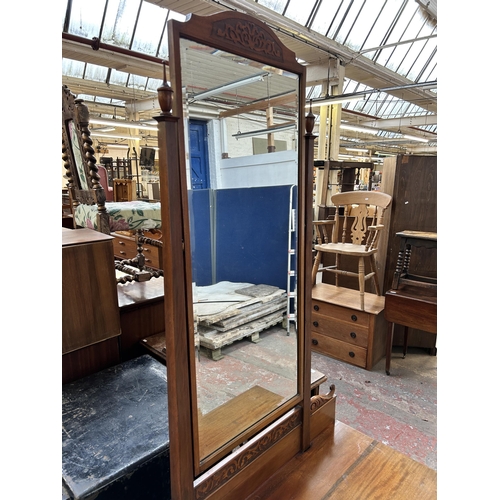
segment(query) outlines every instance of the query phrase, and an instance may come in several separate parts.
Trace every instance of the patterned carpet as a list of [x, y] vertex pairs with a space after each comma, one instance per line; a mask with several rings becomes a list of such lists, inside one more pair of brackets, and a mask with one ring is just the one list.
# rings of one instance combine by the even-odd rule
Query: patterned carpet
[[385, 374], [385, 358], [375, 365], [371, 372], [316, 353], [312, 354], [312, 367], [327, 375], [328, 382], [320, 386], [320, 393], [327, 392], [330, 384], [335, 384], [337, 396], [336, 416], [338, 420], [436, 470], [437, 470], [437, 356], [430, 356], [427, 349], [409, 348], [406, 358], [402, 360], [402, 347], [394, 347], [391, 363], [391, 376]]

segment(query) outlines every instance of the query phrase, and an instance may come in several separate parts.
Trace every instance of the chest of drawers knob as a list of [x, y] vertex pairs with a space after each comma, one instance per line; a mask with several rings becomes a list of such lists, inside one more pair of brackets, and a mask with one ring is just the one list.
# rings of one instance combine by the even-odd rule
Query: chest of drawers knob
[[358, 319], [356, 315], [352, 315], [351, 318], [353, 321], [357, 321], [357, 319]]
[[350, 335], [350, 337], [354, 339], [356, 338], [356, 334], [355, 332], [351, 332]]
[[314, 345], [318, 345], [318, 343], [319, 343], [317, 339], [312, 339], [312, 344]]
[[318, 305], [314, 305], [313, 309], [316, 311], [319, 311], [319, 306]]
[[351, 351], [350, 350], [349, 355], [352, 359], [353, 358], [355, 357], [355, 353]]
[[316, 321], [314, 321], [313, 324], [313, 326], [317, 328], [319, 325], [320, 324]]

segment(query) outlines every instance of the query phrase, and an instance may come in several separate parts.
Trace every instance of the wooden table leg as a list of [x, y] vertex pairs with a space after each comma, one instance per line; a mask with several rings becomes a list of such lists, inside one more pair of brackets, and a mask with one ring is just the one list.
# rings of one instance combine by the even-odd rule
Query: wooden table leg
[[409, 328], [410, 327], [406, 326], [404, 328], [404, 334], [403, 353], [403, 359], [405, 359], [407, 353], [408, 343]]
[[388, 322], [388, 328], [386, 340], [386, 365], [385, 369], [387, 375], [390, 375], [390, 369], [392, 350], [393, 335], [394, 327], [394, 323], [390, 322]]

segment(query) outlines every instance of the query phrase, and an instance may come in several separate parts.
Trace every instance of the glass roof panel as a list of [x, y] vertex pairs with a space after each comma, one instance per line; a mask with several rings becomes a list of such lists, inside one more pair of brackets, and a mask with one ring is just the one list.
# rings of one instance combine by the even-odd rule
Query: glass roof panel
[[126, 85], [130, 88], [134, 88], [136, 89], [145, 90], [146, 89], [146, 85], [148, 78], [146, 77], [141, 76], [132, 74], [129, 75], [128, 85]]
[[316, 14], [310, 26], [311, 29], [321, 34], [326, 36], [331, 23], [339, 7], [335, 2], [327, 2], [323, 1], [320, 5]]
[[156, 56], [158, 52], [158, 46], [164, 30], [168, 12], [168, 9], [162, 9], [148, 2], [143, 2], [141, 8], [137, 21], [137, 25], [131, 49], [132, 50]]
[[[168, 25], [166, 25], [160, 44], [160, 47], [158, 52], [157, 57], [164, 59], [168, 59]], [[186, 16], [178, 13], [172, 10], [171, 9], [168, 13], [167, 21], [171, 19], [174, 19], [179, 21], [184, 22], [186, 18]], [[155, 9], [159, 9], [160, 7], [155, 6], [154, 5]]]
[[158, 88], [162, 83], [162, 80], [158, 79], [149, 78], [146, 86], [146, 90], [156, 92]]
[[[409, 2], [400, 12], [393, 27], [384, 41], [383, 45], [399, 42], [417, 37], [422, 25], [419, 21], [415, 24], [411, 22], [415, 15], [417, 6], [415, 2]], [[396, 71], [409, 48], [409, 44], [402, 44], [384, 49], [377, 53], [375, 58], [376, 62], [385, 66], [394, 71]]]
[[[415, 81], [422, 81], [424, 77], [430, 79], [433, 72], [437, 42], [436, 38], [414, 42], [414, 39], [428, 36], [436, 33], [435, 22], [430, 20], [415, 0], [347, 0], [338, 1], [322, 0], [313, 19], [309, 21], [312, 11], [317, 5], [317, 0], [289, 0], [288, 5], [285, 0], [255, 0], [259, 3], [281, 14], [286, 7], [285, 16], [303, 25], [310, 24], [309, 28], [321, 34], [329, 37], [355, 51], [362, 51], [363, 56], [373, 60], [393, 71]], [[380, 48], [388, 44], [392, 45], [384, 49]]]
[[[358, 23], [358, 17], [361, 14], [365, 0], [354, 0], [348, 4], [348, 8], [337, 31], [335, 32], [334, 39], [340, 43], [346, 45], [355, 50], [359, 50], [361, 43], [366, 35], [373, 20], [365, 19]], [[359, 29], [356, 31], [364, 30], [364, 35], [360, 38], [350, 37], [351, 44], [346, 43], [355, 23]]]
[[[272, 10], [281, 14], [282, 14], [285, 8], [287, 1], [288, 0], [257, 0], [258, 3]], [[308, 0], [304, 1], [303, 2], [303, 3], [307, 3], [310, 1]]]
[[107, 78], [108, 72], [108, 68], [106, 67], [88, 63], [85, 69], [85, 78], [88, 79], [101, 82], [105, 82]]
[[[364, 9], [373, 13], [373, 24], [371, 30], [367, 35], [362, 48], [364, 56], [372, 60], [375, 55], [377, 50], [371, 51], [367, 51], [368, 49], [378, 47], [384, 44], [391, 25], [396, 16], [401, 4], [400, 2], [390, 1], [382, 1], [377, 0], [368, 2]], [[356, 33], [358, 33], [359, 27], [356, 28]]]
[[[332, 20], [330, 26], [326, 35], [327, 36], [335, 40], [337, 39], [336, 36], [341, 28], [344, 17], [348, 15], [349, 9], [349, 1], [345, 1], [343, 0], [336, 11]], [[331, 2], [333, 4], [335, 3]]]
[[423, 67], [432, 56], [433, 48], [427, 39], [426, 41], [416, 42], [412, 44], [401, 63], [398, 69], [398, 73], [404, 74], [408, 78], [414, 81], [416, 81]]
[[360, 11], [358, 16], [353, 24], [350, 28], [345, 39], [342, 43], [358, 51], [368, 46], [367, 44], [370, 37], [374, 31], [379, 40], [381, 39], [381, 35], [380, 31], [386, 32], [387, 26], [378, 22], [379, 17], [383, 3], [376, 1], [370, 1], [365, 3]]
[[63, 58], [62, 61], [62, 74], [66, 76], [81, 78], [83, 77], [85, 69], [85, 64], [84, 62]]
[[118, 70], [112, 69], [110, 74], [109, 81], [110, 84], [117, 85], [126, 86], [128, 80], [129, 74], [130, 73], [120, 71]]
[[134, 34], [136, 21], [138, 14], [141, 0], [108, 0], [101, 39], [102, 43], [107, 43], [119, 46], [125, 48], [130, 48]]
[[[437, 25], [414, 0], [253, 0], [264, 6], [300, 24], [309, 23], [309, 28], [340, 43], [413, 81], [429, 81], [437, 79]], [[168, 10], [145, 0], [66, 0], [70, 2], [71, 10], [67, 32], [89, 39], [100, 37], [101, 42], [168, 59], [167, 17], [184, 21], [186, 16]], [[76, 61], [62, 59], [62, 70], [64, 75], [154, 91], [161, 84], [160, 80], [147, 78]], [[420, 107], [384, 93], [374, 92], [363, 101], [345, 103], [342, 108], [382, 118], [392, 118], [433, 114]], [[353, 80], [345, 79], [343, 93], [359, 92], [373, 89]], [[321, 96], [322, 85], [307, 88], [308, 99]], [[63, 31], [67, 2], [63, 2]]]
[[[99, 37], [100, 27], [101, 20], [104, 12], [105, 4], [102, 0], [72, 0], [71, 12], [70, 17], [70, 22], [68, 28], [69, 33], [91, 39], [94, 37]], [[66, 13], [66, 6], [64, 5], [63, 13]]]
[[284, 15], [289, 18], [305, 26], [311, 14], [311, 9], [317, 1], [309, 2], [311, 5], [308, 4], [308, 2], [304, 2], [304, 0], [290, 0], [288, 4]]

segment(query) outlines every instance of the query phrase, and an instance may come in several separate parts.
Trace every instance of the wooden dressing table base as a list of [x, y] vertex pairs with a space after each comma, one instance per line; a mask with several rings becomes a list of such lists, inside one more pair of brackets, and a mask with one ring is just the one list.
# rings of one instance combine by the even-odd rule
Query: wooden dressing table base
[[246, 498], [246, 500], [280, 500], [284, 499], [317, 500], [339, 500], [354, 499], [373, 500], [380, 499], [403, 500], [413, 499], [424, 500], [435, 500], [437, 496], [437, 475], [436, 471], [365, 435], [337, 420], [334, 427], [327, 428], [316, 437], [307, 451], [297, 455], [275, 473], [272, 477]]

